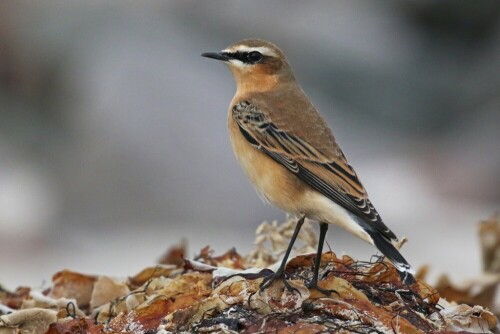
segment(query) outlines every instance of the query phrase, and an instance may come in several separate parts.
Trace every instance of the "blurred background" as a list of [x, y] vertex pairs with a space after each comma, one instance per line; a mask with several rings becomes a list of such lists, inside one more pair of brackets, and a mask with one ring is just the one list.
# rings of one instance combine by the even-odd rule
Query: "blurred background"
[[[9, 0], [0, 3], [0, 282], [10, 289], [22, 284], [42, 286], [56, 270], [65, 269], [118, 276], [130, 275], [153, 263], [166, 248], [186, 238], [191, 256], [207, 244], [220, 253], [234, 246], [245, 255], [252, 247], [255, 229], [263, 220], [284, 220], [285, 214], [261, 202], [238, 166], [231, 149], [226, 128], [226, 112], [236, 88], [229, 72], [222, 64], [200, 57], [201, 52], [217, 51], [238, 40], [252, 36], [271, 40], [283, 49], [305, 91], [327, 119], [350, 161], [355, 167], [379, 212], [397, 235], [410, 237], [403, 254], [417, 267], [430, 263], [433, 276], [445, 272], [458, 281], [481, 273], [477, 221], [490, 217], [500, 204], [500, 3], [496, 0], [467, 1], [439, 0], [411, 1], [254, 1], [45, 1]], [[333, 250], [367, 260], [376, 250], [337, 228], [331, 228], [327, 240]]]

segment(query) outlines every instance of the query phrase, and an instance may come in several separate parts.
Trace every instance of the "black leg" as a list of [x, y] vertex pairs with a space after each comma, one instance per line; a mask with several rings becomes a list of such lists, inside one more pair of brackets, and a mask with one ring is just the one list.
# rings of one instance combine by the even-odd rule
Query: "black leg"
[[316, 256], [314, 266], [313, 276], [311, 280], [307, 285], [308, 288], [313, 288], [325, 294], [329, 295], [330, 291], [318, 287], [317, 283], [318, 281], [319, 271], [321, 263], [322, 252], [325, 238], [328, 228], [328, 223], [320, 223], [320, 231], [319, 242]]
[[297, 237], [305, 219], [305, 215], [298, 220], [292, 237], [289, 244], [286, 252], [278, 270], [274, 273], [266, 277], [263, 281], [260, 286], [261, 291], [269, 287], [274, 280], [279, 278], [283, 280], [286, 288], [290, 291], [299, 291], [288, 284], [284, 276], [285, 268], [287, 261]]

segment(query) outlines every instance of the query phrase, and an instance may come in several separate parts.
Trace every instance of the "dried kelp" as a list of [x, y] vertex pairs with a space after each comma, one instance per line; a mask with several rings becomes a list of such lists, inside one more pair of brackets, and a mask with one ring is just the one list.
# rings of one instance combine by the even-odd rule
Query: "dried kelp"
[[[75, 273], [67, 270], [54, 275], [51, 287], [43, 292], [22, 288], [11, 293], [0, 289], [0, 312], [7, 313], [0, 316], [0, 334], [31, 333], [65, 334], [100, 333], [254, 333], [448, 333], [455, 332], [470, 333], [489, 332], [497, 325], [497, 318], [489, 311], [480, 306], [456, 305], [441, 299], [439, 292], [421, 280], [410, 286], [403, 284], [395, 268], [381, 257], [374, 256], [370, 261], [358, 261], [348, 256], [337, 257], [333, 252], [324, 253], [321, 258], [319, 286], [330, 294], [307, 288], [306, 283], [312, 276], [313, 254], [303, 254], [292, 257], [286, 266], [287, 282], [294, 289], [287, 289], [282, 280], [275, 280], [266, 290], [260, 291], [260, 284], [270, 273], [281, 252], [280, 247], [287, 244], [278, 235], [286, 235], [293, 227], [292, 223], [281, 224], [264, 224], [259, 230], [256, 250], [247, 256], [241, 256], [234, 248], [217, 257], [207, 246], [192, 260], [179, 261], [179, 254], [186, 254], [182, 246], [173, 248], [171, 253], [162, 256], [162, 264], [144, 269], [140, 273], [125, 279]], [[314, 235], [307, 235], [303, 240], [304, 251], [314, 249]]]

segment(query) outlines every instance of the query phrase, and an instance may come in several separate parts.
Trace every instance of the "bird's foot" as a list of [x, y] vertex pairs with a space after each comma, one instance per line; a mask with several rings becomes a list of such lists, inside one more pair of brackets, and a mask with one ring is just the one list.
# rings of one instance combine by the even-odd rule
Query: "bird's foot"
[[306, 287], [310, 289], [314, 289], [326, 295], [326, 296], [330, 296], [332, 292], [338, 294], [337, 291], [324, 289], [318, 286], [318, 284], [317, 280], [314, 280], [314, 279], [306, 283]]
[[259, 289], [261, 292], [270, 287], [275, 280], [282, 280], [283, 283], [286, 289], [290, 292], [296, 292], [300, 295], [300, 291], [289, 283], [285, 273], [286, 272], [282, 271], [278, 270], [278, 271], [267, 276], [264, 279], [260, 285]]

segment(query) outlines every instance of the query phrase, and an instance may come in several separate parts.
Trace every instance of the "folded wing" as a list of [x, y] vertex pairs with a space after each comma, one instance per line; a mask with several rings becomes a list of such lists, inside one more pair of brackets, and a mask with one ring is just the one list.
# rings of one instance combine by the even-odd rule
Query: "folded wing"
[[303, 181], [314, 189], [349, 211], [359, 218], [369, 226], [380, 233], [389, 240], [397, 240], [393, 232], [386, 226], [368, 198], [365, 190], [352, 167], [348, 163], [343, 153], [334, 142], [331, 135], [323, 140], [331, 140], [331, 149], [327, 152], [319, 150], [306, 139], [307, 134], [298, 135], [295, 130], [278, 126], [270, 117], [268, 113], [246, 100], [235, 105], [232, 109], [232, 115], [238, 125], [241, 132], [247, 141], [298, 176]]

